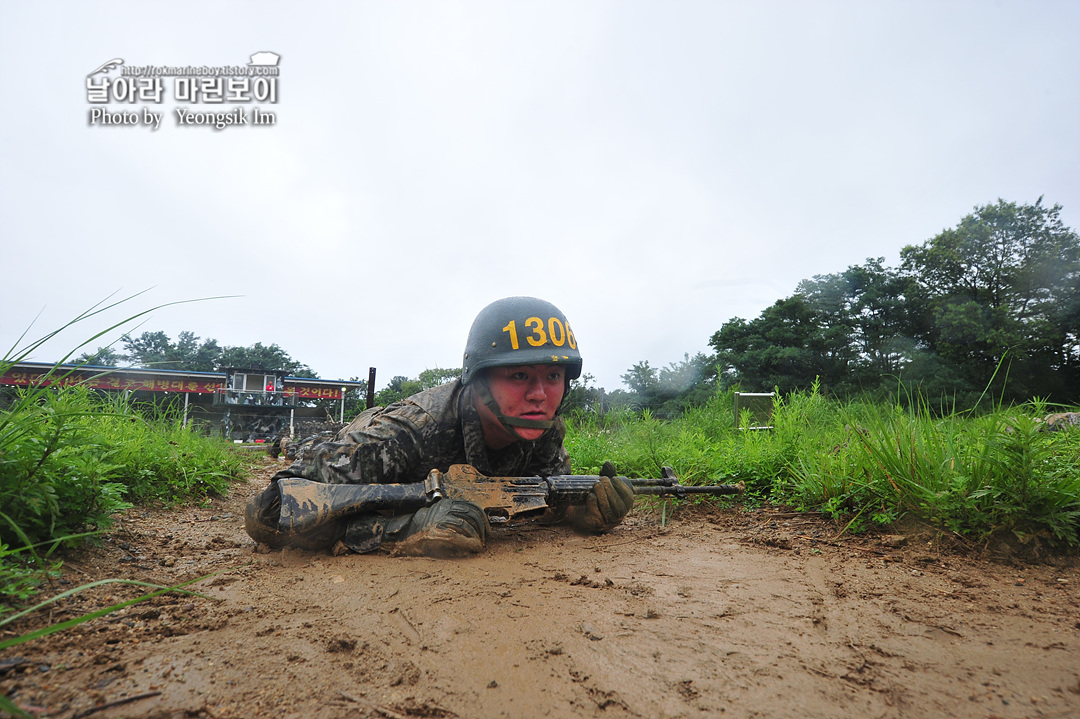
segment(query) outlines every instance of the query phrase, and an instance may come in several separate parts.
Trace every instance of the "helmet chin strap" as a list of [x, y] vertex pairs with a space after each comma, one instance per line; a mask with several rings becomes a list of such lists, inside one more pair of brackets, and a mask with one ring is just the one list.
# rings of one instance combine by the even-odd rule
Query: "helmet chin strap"
[[513, 435], [521, 439], [514, 431], [514, 427], [545, 430], [551, 428], [555, 424], [554, 420], [538, 420], [505, 416], [490, 391], [485, 377], [481, 375], [473, 383], [475, 390], [483, 403], [495, 416], [502, 426]]

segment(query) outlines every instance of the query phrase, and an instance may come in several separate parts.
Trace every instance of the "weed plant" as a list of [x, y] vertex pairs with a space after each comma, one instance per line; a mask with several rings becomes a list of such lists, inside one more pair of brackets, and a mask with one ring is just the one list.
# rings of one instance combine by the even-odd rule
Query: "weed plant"
[[655, 419], [647, 410], [638, 413], [622, 410], [599, 417], [593, 414], [572, 416], [569, 421], [566, 445], [578, 472], [596, 471], [606, 459], [613, 461], [620, 472], [629, 476], [656, 476], [662, 466], [671, 466], [684, 484], [698, 484], [745, 481], [749, 494], [763, 497], [769, 494], [777, 480], [786, 477], [789, 465], [806, 447], [827, 442], [826, 436], [840, 420], [835, 407], [815, 390], [773, 400], [773, 430], [750, 430], [748, 417], [736, 428], [732, 421], [733, 391], [718, 392], [703, 405], [691, 408], [680, 418], [668, 421]]
[[18, 427], [18, 441], [11, 441], [0, 456], [0, 519], [5, 539], [12, 535], [26, 545], [109, 525], [111, 516], [131, 506], [130, 501], [161, 501], [167, 503], [225, 492], [229, 483], [241, 473], [241, 458], [223, 443], [187, 431], [178, 420], [162, 423], [147, 419], [127, 406], [121, 397], [111, 398], [76, 385], [39, 393], [34, 403], [18, 403], [16, 416], [0, 412], [11, 427]]
[[956, 534], [982, 537], [1000, 530], [1010, 530], [1023, 540], [1036, 535], [1070, 546], [1080, 546], [1080, 471], [1077, 465], [1075, 432], [1047, 432], [1040, 420], [1046, 405], [1036, 402], [1009, 408], [1000, 407], [976, 417], [963, 412], [939, 416], [923, 403], [914, 402], [906, 406], [859, 403], [842, 408], [848, 430], [844, 442], [826, 454], [805, 454], [794, 464], [789, 488], [792, 496], [803, 505], [817, 505], [830, 512], [852, 514], [855, 527], [867, 520], [883, 524], [910, 513]]
[[1080, 430], [1047, 432], [1039, 419], [1048, 408], [1040, 401], [1016, 407], [999, 407], [979, 415], [954, 411], [948, 415], [909, 394], [887, 403], [864, 400], [840, 402], [823, 397], [816, 387], [774, 399], [771, 430], [749, 431], [746, 417], [736, 429], [732, 419], [733, 393], [719, 392], [703, 405], [670, 422], [655, 419], [647, 412], [617, 411], [604, 416], [573, 415], [569, 418], [566, 444], [578, 472], [594, 474], [605, 460], [612, 460], [620, 472], [629, 476], [655, 476], [661, 466], [671, 466], [684, 484], [744, 481], [747, 487], [744, 503], [766, 501], [833, 515], [852, 531], [892, 523], [906, 515], [929, 521], [947, 531], [977, 539], [1007, 529], [1022, 539], [1039, 536], [1061, 545], [1080, 548]]
[[[0, 627], [71, 595], [106, 583], [121, 583], [151, 586], [155, 592], [0, 641], [0, 650], [65, 629], [204, 579], [198, 578], [173, 587], [161, 587], [131, 580], [107, 579], [70, 589], [13, 615], [12, 606], [32, 598], [41, 580], [60, 566], [49, 558], [60, 544], [80, 540], [110, 526], [113, 514], [131, 506], [128, 499], [172, 502], [224, 491], [230, 480], [242, 474], [242, 460], [222, 442], [208, 439], [184, 428], [178, 418], [144, 416], [124, 400], [65, 382], [71, 377], [62, 365], [78, 350], [116, 328], [158, 308], [150, 308], [96, 334], [54, 365], [37, 385], [17, 391], [0, 413]], [[100, 303], [62, 327], [21, 348], [11, 348], [0, 360], [0, 375], [67, 328], [128, 301], [131, 297], [108, 305]], [[7, 697], [0, 694], [0, 713], [21, 717], [31, 716]], [[43, 544], [49, 547], [43, 554], [38, 551]]]
[[[149, 418], [134, 410], [125, 399], [67, 383], [70, 377], [62, 365], [74, 352], [112, 330], [141, 316], [142, 312], [93, 336], [45, 373], [41, 383], [10, 393], [8, 403], [0, 412], [0, 615], [8, 603], [26, 598], [34, 585], [51, 567], [34, 547], [62, 541], [75, 541], [109, 526], [114, 514], [131, 506], [132, 501], [160, 501], [168, 503], [224, 492], [230, 481], [242, 474], [242, 459], [221, 441], [203, 437], [182, 427], [180, 418]], [[19, 349], [9, 350], [0, 361], [1, 374], [59, 333], [59, 329]], [[114, 307], [128, 299], [105, 306], [97, 305], [70, 322], [61, 330]]]

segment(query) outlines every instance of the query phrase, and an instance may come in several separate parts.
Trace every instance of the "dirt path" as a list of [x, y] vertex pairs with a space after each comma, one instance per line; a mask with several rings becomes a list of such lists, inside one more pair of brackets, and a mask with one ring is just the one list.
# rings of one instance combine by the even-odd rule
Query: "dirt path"
[[[197, 587], [213, 599], [167, 596], [21, 647], [1, 658], [0, 690], [41, 717], [463, 717], [980, 717], [1080, 717], [1080, 573], [1074, 563], [1025, 565], [942, 552], [911, 536], [829, 540], [837, 530], [826, 521], [771, 512], [741, 513], [686, 507], [662, 528], [659, 516], [641, 506], [609, 536], [592, 537], [524, 524], [498, 530], [486, 554], [463, 560], [320, 554], [298, 551], [255, 554], [242, 526], [242, 504], [266, 482], [260, 477], [206, 508], [131, 513], [101, 548], [85, 551], [68, 563], [63, 580], [74, 584], [109, 575], [172, 583], [220, 569]], [[54, 613], [54, 621], [133, 594], [115, 586]]]

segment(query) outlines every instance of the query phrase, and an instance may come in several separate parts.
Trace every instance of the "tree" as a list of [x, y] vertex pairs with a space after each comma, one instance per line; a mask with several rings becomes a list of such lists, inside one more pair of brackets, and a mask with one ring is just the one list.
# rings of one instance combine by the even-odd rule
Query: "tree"
[[[682, 360], [660, 368], [651, 367], [648, 361], [639, 362], [621, 376], [625, 385], [630, 388], [633, 396], [632, 404], [649, 409], [658, 417], [671, 418], [680, 415], [687, 407], [704, 403], [715, 389], [715, 371], [710, 372], [713, 363], [711, 358], [701, 353], [691, 357], [687, 352]], [[617, 396], [616, 401], [622, 402], [623, 398]]]
[[293, 359], [289, 354], [276, 344], [264, 345], [259, 341], [248, 347], [241, 347], [229, 346], [222, 348], [218, 361], [219, 367], [229, 367], [260, 370], [284, 371], [292, 377], [318, 378], [308, 366]]
[[177, 344], [173, 344], [167, 334], [161, 331], [144, 333], [137, 338], [126, 334], [120, 337], [126, 351], [124, 359], [133, 366], [146, 368], [195, 371], [214, 371], [221, 351], [215, 339], [209, 339], [199, 344], [199, 338], [189, 331], [179, 332]]
[[376, 393], [375, 401], [377, 405], [384, 406], [400, 401], [419, 392], [448, 382], [460, 376], [461, 369], [454, 369], [434, 368], [425, 370], [416, 379], [403, 376], [394, 376], [385, 388]]
[[636, 364], [625, 373], [620, 376], [624, 384], [641, 399], [642, 403], [646, 405], [655, 397], [659, 384], [658, 372], [656, 368], [651, 367], [650, 363], [646, 360]]
[[602, 412], [604, 408], [602, 406], [604, 395], [603, 389], [594, 385], [595, 377], [588, 373], [584, 373], [578, 378], [570, 381], [568, 390], [563, 403], [563, 410], [567, 412], [573, 411], [588, 412]]
[[174, 367], [164, 366], [170, 364], [177, 358], [176, 350], [167, 334], [161, 331], [156, 332], [145, 332], [137, 338], [126, 333], [120, 338], [126, 350], [125, 357], [134, 366], [148, 368], [178, 369]]
[[833, 378], [834, 390], [849, 390], [872, 389], [882, 383], [882, 376], [897, 375], [910, 360], [910, 343], [902, 341], [908, 330], [907, 297], [910, 293], [910, 281], [896, 270], [883, 266], [884, 258], [867, 258], [865, 264], [850, 266], [842, 273], [817, 276], [799, 283], [797, 290], [815, 310], [823, 341], [824, 361], [831, 366], [825, 374]]
[[[349, 382], [362, 382], [360, 387], [346, 389], [344, 397], [344, 416], [347, 423], [366, 409], [367, 379], [361, 380], [355, 376], [349, 378]], [[317, 400], [314, 405], [324, 408], [329, 416], [336, 416], [340, 409], [340, 400]]]
[[[1064, 400], [1075, 400], [1080, 378], [1080, 359], [1077, 355], [1077, 306], [1080, 301], [1080, 238], [1060, 221], [1060, 205], [1044, 207], [1041, 196], [1033, 205], [1020, 205], [999, 200], [994, 204], [978, 207], [953, 229], [947, 229], [922, 245], [903, 248], [901, 271], [912, 281], [913, 334], [923, 349], [958, 367], [959, 374], [975, 390], [989, 385], [996, 372], [994, 393], [1015, 398], [1053, 394]], [[1007, 383], [999, 367], [1009, 367]]]
[[429, 389], [446, 383], [454, 380], [461, 376], [462, 369], [458, 368], [436, 368], [426, 369], [420, 373], [417, 380], [419, 383], [421, 390]]
[[819, 275], [798, 285], [796, 294], [769, 307], [753, 322], [734, 317], [710, 338], [722, 386], [740, 383], [747, 390], [806, 388], [818, 376], [824, 388], [834, 392], [875, 390], [893, 382], [897, 375], [929, 396], [948, 395], [964, 406], [991, 388], [995, 397], [1016, 400], [1038, 395], [1075, 403], [1080, 389], [1080, 238], [1060, 221], [1060, 206], [1046, 207], [1041, 198], [1032, 205], [998, 202], [981, 207], [924, 244], [902, 248], [900, 269], [887, 268], [880, 257], [837, 274]]
[[716, 387], [716, 374], [713, 359], [703, 353], [699, 353], [692, 357], [685, 352], [683, 360], [671, 363], [659, 369], [657, 400], [659, 404], [656, 414], [660, 417], [671, 418], [682, 414], [687, 408], [704, 404], [714, 392]]
[[110, 346], [105, 347], [98, 347], [96, 351], [83, 353], [74, 359], [75, 364], [83, 364], [95, 366], [116, 367], [124, 357]]
[[712, 336], [709, 343], [716, 351], [715, 361], [719, 368], [722, 386], [729, 386], [737, 382], [747, 391], [769, 391], [776, 387], [783, 392], [808, 387], [819, 377], [828, 385], [842, 375], [843, 363], [837, 359], [844, 354], [836, 351], [837, 343], [822, 328], [822, 312], [803, 296], [796, 294], [773, 305], [762, 312], [760, 317], [750, 322], [734, 317]]
[[181, 331], [178, 336], [176, 347], [180, 362], [184, 364], [184, 369], [195, 371], [215, 371], [217, 367], [221, 351], [216, 340], [208, 339], [201, 343], [198, 342], [199, 338], [189, 331]]
[[136, 338], [125, 334], [121, 339], [127, 353], [115, 357], [128, 362], [131, 366], [158, 369], [212, 372], [227, 368], [282, 371], [293, 377], [318, 378], [317, 374], [306, 365], [293, 359], [288, 353], [276, 344], [264, 345], [259, 341], [248, 347], [230, 346], [220, 347], [214, 338], [199, 342], [200, 338], [189, 331], [181, 331], [175, 345], [165, 332], [145, 332]]

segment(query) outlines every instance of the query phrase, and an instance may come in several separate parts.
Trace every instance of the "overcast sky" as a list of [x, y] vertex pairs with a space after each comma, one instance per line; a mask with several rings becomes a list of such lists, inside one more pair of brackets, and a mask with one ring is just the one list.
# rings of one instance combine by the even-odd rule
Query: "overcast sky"
[[[380, 388], [394, 375], [414, 377], [427, 367], [459, 367], [467, 331], [475, 314], [494, 298], [522, 294], [544, 297], [564, 310], [580, 342], [586, 371], [610, 391], [621, 386], [620, 375], [640, 360], [659, 367], [708, 349], [710, 335], [733, 316], [751, 319], [814, 274], [834, 273], [878, 255], [897, 265], [901, 246], [924, 242], [981, 204], [1005, 201], [1061, 203], [1065, 224], [1080, 229], [1080, 2], [926, 2], [543, 2], [69, 2], [0, 4], [0, 64], [5, 70], [0, 128], [0, 235], [4, 290], [0, 342], [6, 351], [39, 316], [27, 339], [50, 332], [106, 296], [154, 289], [108, 316], [115, 321], [159, 303], [222, 295], [238, 297], [160, 309], [134, 331], [192, 332], [225, 345], [277, 344], [325, 378], [347, 379], [377, 367]], [[110, 112], [164, 112], [160, 128], [91, 125], [86, 75], [115, 57], [128, 66], [243, 66], [260, 50], [280, 54], [277, 102], [211, 105], [176, 101], [172, 76], [164, 78], [162, 101], [107, 104]], [[223, 111], [273, 111], [274, 127], [180, 127], [174, 110]], [[106, 325], [96, 321], [35, 353], [34, 360], [51, 362]], [[120, 67], [91, 79], [118, 78]]]

